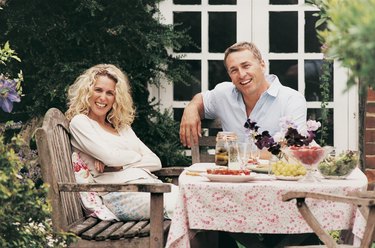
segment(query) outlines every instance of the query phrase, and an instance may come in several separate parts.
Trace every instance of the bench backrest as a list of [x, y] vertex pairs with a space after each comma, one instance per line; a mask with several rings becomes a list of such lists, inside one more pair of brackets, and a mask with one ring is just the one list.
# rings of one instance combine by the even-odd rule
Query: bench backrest
[[202, 136], [199, 140], [197, 145], [192, 145], [191, 150], [192, 160], [192, 164], [196, 163], [209, 162], [214, 162], [214, 154], [208, 152], [208, 150], [210, 150], [215, 149], [217, 132], [221, 131], [221, 123], [219, 119], [211, 120], [207, 119], [203, 119], [201, 125], [203, 132]]
[[50, 187], [48, 197], [51, 203], [53, 209], [52, 216], [53, 225], [55, 229], [61, 231], [61, 230], [66, 231], [69, 225], [84, 217], [83, 209], [82, 209], [78, 193], [60, 192], [58, 186], [58, 182], [76, 182], [75, 179], [72, 167], [70, 138], [69, 125], [68, 121], [60, 110], [54, 108], [50, 108], [45, 115], [42, 127], [37, 129], [36, 134], [36, 139], [38, 152], [39, 164], [41, 165], [42, 175], [44, 182], [48, 183]]

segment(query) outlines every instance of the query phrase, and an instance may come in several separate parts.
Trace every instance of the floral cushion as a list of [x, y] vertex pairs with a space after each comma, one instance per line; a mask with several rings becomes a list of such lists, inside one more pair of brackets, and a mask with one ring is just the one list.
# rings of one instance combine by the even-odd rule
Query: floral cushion
[[[81, 202], [86, 212], [89, 216], [96, 217], [102, 220], [106, 220], [110, 221], [115, 220], [119, 220], [103, 203], [102, 199], [97, 192], [80, 192]], [[89, 171], [88, 167], [80, 157], [78, 152], [73, 152], [72, 156], [72, 160], [75, 177], [77, 183], [95, 183], [93, 178]]]

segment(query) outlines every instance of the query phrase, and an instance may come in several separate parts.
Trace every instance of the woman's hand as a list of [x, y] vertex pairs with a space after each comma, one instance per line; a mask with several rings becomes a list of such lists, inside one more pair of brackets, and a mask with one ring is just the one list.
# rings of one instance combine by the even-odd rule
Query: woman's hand
[[96, 171], [100, 173], [103, 173], [104, 171], [105, 165], [100, 161], [99, 160], [95, 160], [94, 165]]

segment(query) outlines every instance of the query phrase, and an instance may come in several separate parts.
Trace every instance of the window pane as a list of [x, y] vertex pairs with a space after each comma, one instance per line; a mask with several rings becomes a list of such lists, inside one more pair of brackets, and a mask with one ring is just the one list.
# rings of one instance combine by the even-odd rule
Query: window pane
[[[322, 66], [323, 60], [305, 60], [304, 64], [305, 74], [305, 97], [307, 101], [322, 101], [322, 89], [320, 89], [321, 84], [320, 78], [322, 74]], [[331, 62], [327, 67], [327, 72], [329, 79], [329, 84], [328, 88], [329, 92], [329, 101], [333, 101], [333, 63]]]
[[286, 86], [290, 87], [296, 90], [298, 90], [298, 61], [296, 60], [270, 60], [269, 62], [270, 70], [270, 74], [274, 74], [278, 76], [281, 83], [282, 84]]
[[[315, 26], [315, 24], [319, 17], [315, 16], [313, 16], [314, 13], [318, 13], [319, 12], [307, 11], [305, 13], [305, 52], [314, 52], [318, 53], [321, 52], [320, 48], [322, 45], [317, 36], [317, 32]], [[318, 28], [320, 30], [324, 29], [325, 25], [323, 25]]]
[[192, 40], [195, 45], [191, 45], [180, 48], [182, 49], [178, 52], [201, 52], [201, 12], [173, 12], [174, 16], [173, 15], [174, 18], [173, 23], [176, 25], [175, 28], [176, 31], [182, 31], [187, 30], [188, 35], [192, 38]]
[[183, 5], [182, 4], [186, 5], [201, 4], [201, 0], [173, 0], [173, 3], [175, 4], [179, 4]]
[[173, 93], [173, 99], [176, 101], [190, 101], [194, 95], [200, 92], [201, 92], [201, 83], [200, 85], [201, 77], [201, 61], [199, 60], [184, 60], [185, 63], [187, 63], [188, 70], [191, 72], [192, 79], [185, 79], [182, 81], [176, 81], [174, 82]]
[[327, 129], [326, 134], [327, 134], [323, 139], [324, 142], [322, 142], [322, 130], [325, 129], [324, 123], [322, 120], [322, 109], [308, 109], [307, 112], [307, 119], [310, 119], [320, 121], [322, 125], [323, 126], [318, 129], [317, 135], [315, 139], [316, 142], [321, 145], [329, 145], [333, 146], [333, 131], [334, 121], [333, 117], [334, 111], [333, 109], [325, 109], [328, 111], [327, 116], [327, 121], [326, 125]]
[[209, 0], [209, 4], [212, 5], [219, 5], [224, 4], [231, 5], [235, 5], [237, 4], [237, 0]]
[[209, 86], [209, 90], [213, 89], [217, 84], [226, 81], [231, 81], [231, 80], [228, 75], [222, 60], [209, 60], [208, 63], [209, 74], [208, 77]]
[[184, 109], [182, 108], [173, 108], [173, 117], [175, 121], [180, 122], [183, 114]]
[[217, 52], [224, 53], [225, 49], [236, 42], [236, 12], [209, 12], [209, 52]]
[[297, 52], [298, 46], [298, 17], [297, 12], [269, 12], [270, 21], [269, 26], [270, 32], [270, 52], [283, 53]]
[[298, 4], [298, 0], [270, 0], [270, 4], [273, 5], [285, 5], [294, 4]]

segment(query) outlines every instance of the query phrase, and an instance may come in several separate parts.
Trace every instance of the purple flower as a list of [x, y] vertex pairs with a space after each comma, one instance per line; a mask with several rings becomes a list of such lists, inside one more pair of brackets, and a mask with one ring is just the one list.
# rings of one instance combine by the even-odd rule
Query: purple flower
[[18, 95], [16, 87], [17, 83], [15, 80], [11, 80], [6, 77], [2, 75], [0, 75], [0, 105], [3, 111], [10, 113], [12, 111], [13, 107], [13, 102], [20, 102], [20, 96]]
[[307, 131], [316, 131], [320, 126], [321, 128], [321, 123], [314, 120], [308, 120], [306, 124], [307, 126]]
[[256, 122], [253, 122], [249, 119], [247, 119], [246, 123], [244, 125], [245, 128], [253, 131], [256, 132], [258, 131], [259, 126], [256, 125]]
[[284, 117], [280, 119], [280, 124], [281, 132], [276, 133], [274, 137], [271, 136], [268, 131], [264, 131], [260, 134], [257, 132], [259, 127], [256, 123], [248, 119], [243, 126], [252, 132], [255, 144], [259, 149], [267, 148], [268, 151], [275, 155], [279, 155], [283, 146], [298, 146], [309, 145], [314, 139], [316, 135], [316, 131], [320, 126], [320, 122], [318, 122], [311, 120], [308, 121], [305, 129], [299, 132], [297, 129], [297, 127], [289, 117]]

